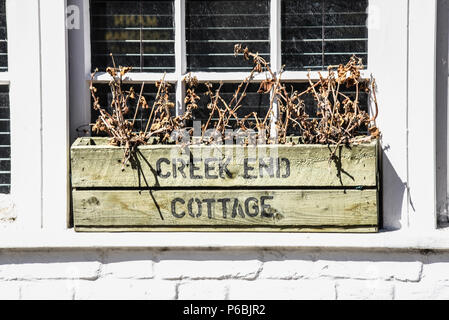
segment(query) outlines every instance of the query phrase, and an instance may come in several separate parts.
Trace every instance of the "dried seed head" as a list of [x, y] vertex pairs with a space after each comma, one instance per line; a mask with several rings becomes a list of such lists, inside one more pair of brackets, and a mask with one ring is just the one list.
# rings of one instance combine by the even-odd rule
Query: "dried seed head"
[[196, 76], [192, 76], [191, 73], [189, 73], [183, 79], [189, 88], [197, 87], [198, 85], [198, 80]]
[[107, 74], [108, 73], [113, 77], [117, 76], [116, 75], [115, 69], [110, 67], [107, 67], [106, 70]]
[[135, 92], [133, 87], [131, 87], [128, 93], [129, 94], [129, 98], [134, 99], [135, 99]]
[[121, 76], [125, 76], [124, 75], [132, 70], [132, 67], [121, 67], [120, 65], [120, 72]]

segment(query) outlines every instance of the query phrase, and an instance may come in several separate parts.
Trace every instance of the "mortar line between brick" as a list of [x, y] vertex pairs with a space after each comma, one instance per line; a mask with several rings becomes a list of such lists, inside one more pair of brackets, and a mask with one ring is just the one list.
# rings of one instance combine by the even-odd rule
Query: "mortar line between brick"
[[76, 296], [76, 291], [75, 286], [70, 290], [72, 290], [71, 295], [71, 300], [75, 300]]
[[179, 300], [179, 288], [181, 284], [181, 281], [177, 281], [176, 285], [175, 286], [175, 295], [174, 300]]
[[338, 288], [337, 290], [338, 286], [338, 282], [335, 282], [334, 286], [335, 294], [335, 300], [338, 300]]
[[396, 300], [396, 282], [393, 283], [392, 294], [392, 300]]
[[254, 278], [252, 279], [248, 279], [251, 280], [258, 280], [260, 275], [263, 270], [264, 266], [264, 263], [261, 259], [260, 264], [260, 265], [258, 269], [255, 274]]
[[104, 266], [106, 263], [106, 254], [107, 256], [106, 250], [101, 250], [100, 253], [100, 259], [99, 259], [100, 264], [97, 271], [97, 278], [95, 279], [91, 279], [94, 281], [104, 277], [107, 274], [104, 274]]
[[224, 300], [229, 300], [230, 291], [229, 284], [226, 284], [225, 287], [225, 295]]
[[419, 273], [418, 276], [418, 281], [416, 282], [421, 282], [423, 274], [424, 264], [425, 263], [421, 262], [420, 267]]

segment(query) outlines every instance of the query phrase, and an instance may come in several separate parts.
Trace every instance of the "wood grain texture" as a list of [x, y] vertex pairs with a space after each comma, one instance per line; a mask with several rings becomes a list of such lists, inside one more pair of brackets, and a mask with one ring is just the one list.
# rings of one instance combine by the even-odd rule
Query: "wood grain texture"
[[[88, 139], [84, 138], [76, 141], [71, 149], [72, 186], [76, 188], [95, 188], [112, 187], [135, 188], [172, 187], [247, 187], [251, 186], [272, 187], [349, 187], [363, 186], [375, 187], [377, 183], [377, 142], [353, 146], [352, 148], [340, 147], [337, 153], [337, 160], [329, 162], [330, 148], [322, 145], [273, 145], [254, 147], [230, 146], [191, 146], [187, 149], [174, 145], [159, 145], [141, 146], [132, 161], [122, 170], [123, 148], [108, 146], [105, 138]], [[88, 145], [91, 140], [97, 145]]]
[[372, 232], [377, 230], [378, 221], [377, 212], [377, 191], [372, 189], [363, 191], [353, 190], [229, 190], [160, 190], [156, 191], [120, 190], [73, 190], [74, 222], [77, 230], [89, 230], [114, 228], [124, 231], [154, 230], [191, 231], [213, 230], [218, 231], [244, 230], [259, 231], [285, 231], [324, 230], [363, 232]]
[[238, 228], [234, 226], [214, 227], [205, 227], [203, 226], [199, 228], [185, 227], [180, 226], [172, 227], [132, 227], [134, 228], [126, 227], [95, 227], [75, 226], [75, 231], [80, 232], [94, 232], [98, 233], [117, 232], [208, 232], [245, 232], [276, 233], [280, 232], [289, 233], [374, 233], [378, 232], [378, 227], [330, 227], [293, 227], [295, 226], [287, 227], [240, 227]]

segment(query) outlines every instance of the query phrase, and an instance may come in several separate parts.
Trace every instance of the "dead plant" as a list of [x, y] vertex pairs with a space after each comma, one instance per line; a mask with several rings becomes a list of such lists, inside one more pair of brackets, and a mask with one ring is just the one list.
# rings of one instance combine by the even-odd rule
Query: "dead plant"
[[[339, 146], [368, 142], [381, 136], [376, 124], [378, 109], [375, 78], [362, 79], [361, 74], [363, 67], [362, 60], [354, 56], [345, 64], [330, 66], [325, 77], [318, 71], [319, 80], [314, 81], [309, 72], [307, 82], [308, 86], [305, 91], [288, 90], [286, 83], [282, 81], [283, 70], [277, 73], [272, 70], [270, 64], [257, 53], [253, 52], [237, 43], [234, 49], [235, 56], [242, 55], [245, 60], [252, 61], [253, 67], [250, 73], [238, 86], [230, 100], [226, 101], [220, 94], [223, 82], [216, 88], [210, 83], [205, 83], [209, 114], [208, 118], [201, 128], [201, 143], [208, 144], [218, 137], [205, 137], [206, 130], [212, 129], [219, 134], [222, 140], [231, 139], [226, 136], [226, 129], [230, 127], [230, 121], [234, 119], [239, 130], [243, 132], [251, 130], [255, 131], [259, 142], [274, 144], [286, 144], [289, 133], [294, 129], [300, 137], [300, 143], [333, 145], [332, 158]], [[165, 73], [160, 82], [156, 83], [157, 93], [151, 108], [143, 94], [144, 82], [138, 96], [132, 87], [128, 91], [122, 90], [123, 78], [133, 68], [120, 66], [117, 68], [111, 54], [113, 66], [106, 69], [111, 77], [109, 84], [112, 95], [112, 100], [109, 113], [101, 106], [93, 80], [97, 71], [93, 73], [90, 88], [93, 101], [93, 107], [100, 115], [93, 127], [94, 132], [106, 132], [111, 138], [111, 144], [124, 147], [125, 151], [123, 166], [129, 161], [131, 154], [137, 146], [147, 144], [156, 139], [160, 143], [169, 143], [173, 133], [185, 128], [186, 120], [191, 119], [193, 110], [198, 109], [198, 103], [201, 98], [195, 91], [199, 81], [189, 74], [184, 78], [186, 84], [185, 111], [182, 115], [173, 115], [175, 104], [169, 97], [170, 84], [165, 79]], [[264, 73], [266, 78], [260, 82], [258, 93], [270, 95], [266, 116], [260, 117], [255, 111], [243, 117], [238, 117], [237, 112], [242, 106], [247, 93], [248, 87], [256, 75]], [[139, 109], [149, 109], [149, 116], [144, 131], [135, 132], [134, 125]], [[369, 95], [375, 106], [375, 112], [372, 117], [360, 107], [360, 96], [363, 91]], [[307, 114], [304, 98], [308, 95], [313, 95], [315, 114]], [[130, 112], [129, 100], [137, 100], [132, 123], [124, 117]], [[345, 94], [343, 90], [348, 88], [354, 91], [354, 97]], [[273, 121], [273, 114], [277, 114], [277, 121]], [[360, 134], [365, 130], [368, 134]], [[217, 121], [212, 121], [215, 115]], [[188, 134], [193, 134], [193, 128]]]
[[[169, 90], [171, 86], [165, 79], [165, 73], [160, 82], [156, 82], [157, 92], [153, 105], [150, 107], [146, 99], [143, 95], [143, 91], [145, 83], [142, 83], [138, 98], [132, 86], [129, 91], [123, 90], [123, 77], [133, 68], [120, 66], [117, 68], [113, 57], [111, 53], [113, 67], [109, 67], [105, 70], [111, 77], [109, 85], [112, 95], [112, 99], [110, 107], [111, 112], [107, 112], [106, 109], [101, 106], [93, 80], [98, 69], [91, 75], [90, 90], [93, 101], [93, 108], [99, 112], [99, 116], [92, 128], [93, 133], [105, 132], [111, 137], [110, 144], [124, 147], [123, 169], [138, 145], [146, 145], [151, 141], [156, 140], [163, 143], [169, 142], [172, 132], [182, 129], [186, 120], [190, 118], [192, 112], [187, 112], [180, 116], [173, 116], [172, 111], [175, 105], [169, 98]], [[150, 113], [146, 123], [145, 130], [137, 132], [133, 129], [139, 109], [150, 109]], [[130, 100], [137, 100], [133, 119], [131, 122], [124, 117], [130, 112], [129, 103]]]

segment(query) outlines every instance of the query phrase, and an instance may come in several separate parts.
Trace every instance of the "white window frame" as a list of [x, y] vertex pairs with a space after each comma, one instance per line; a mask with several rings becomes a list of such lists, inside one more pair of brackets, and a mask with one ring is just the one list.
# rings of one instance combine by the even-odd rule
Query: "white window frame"
[[[399, 229], [416, 225], [430, 230], [435, 228], [436, 222], [413, 212], [418, 205], [436, 217], [435, 209], [430, 200], [435, 198], [435, 188], [426, 187], [435, 177], [422, 170], [415, 169], [416, 162], [406, 160], [410, 155], [410, 151], [421, 147], [415, 143], [426, 136], [421, 134], [411, 139], [413, 125], [418, 129], [423, 116], [415, 103], [424, 99], [417, 94], [418, 87], [422, 88], [422, 78], [417, 76], [417, 70], [424, 66], [419, 72], [429, 75], [429, 79], [434, 79], [434, 70], [428, 70], [428, 66], [419, 61], [435, 61], [434, 50], [424, 50], [420, 47], [425, 39], [427, 47], [435, 47], [435, 39], [422, 34], [435, 34], [436, 13], [435, 0], [425, 6], [418, 0], [405, 0], [393, 2], [385, 0], [370, 0], [368, 10], [369, 21], [368, 60], [368, 69], [361, 72], [363, 78], [369, 78], [372, 73], [380, 86], [385, 86], [390, 82], [392, 87], [398, 84], [392, 83], [391, 70], [396, 70], [400, 80], [399, 89], [400, 94], [383, 99], [382, 90], [378, 93], [381, 109], [378, 122], [384, 136], [383, 142], [385, 153], [395, 172], [388, 172], [391, 167], [384, 165], [383, 179], [384, 183], [384, 229]], [[177, 84], [176, 97], [177, 114], [183, 113], [184, 107], [184, 88], [182, 80], [186, 74], [185, 17], [185, 0], [174, 0], [175, 8], [175, 72], [166, 74], [166, 80]], [[279, 72], [282, 64], [281, 53], [281, 0], [270, 0], [270, 62], [275, 72]], [[191, 72], [200, 82], [211, 81], [238, 82], [246, 78], [248, 72]], [[131, 73], [127, 74], [129, 82], [139, 82], [154, 83], [162, 78], [163, 73]], [[285, 71], [281, 78], [286, 81], [306, 81], [308, 71]], [[85, 62], [90, 63], [90, 33], [88, 20], [86, 20], [84, 36]], [[397, 181], [393, 181], [392, 175], [403, 183], [404, 200], [400, 205], [398, 199]], [[94, 80], [100, 82], [109, 82], [109, 74], [100, 71]], [[415, 16], [420, 16], [421, 9], [427, 15], [425, 30]], [[89, 0], [84, 0], [84, 16], [89, 18]], [[91, 66], [87, 64], [86, 69], [85, 81], [90, 82]], [[318, 70], [310, 73], [311, 79], [319, 79]], [[435, 168], [435, 160], [429, 157], [429, 164], [429, 168]], [[255, 81], [265, 79], [265, 74], [260, 74], [255, 77]], [[396, 58], [391, 61], [385, 58], [385, 52]], [[432, 90], [434, 82], [429, 80], [427, 89]], [[429, 130], [434, 130], [434, 123], [429, 123]], [[411, 184], [417, 192], [419, 196], [412, 193]], [[90, 100], [86, 105], [87, 110], [91, 109]], [[89, 118], [84, 121], [90, 122], [90, 112], [86, 111]], [[418, 159], [424, 160], [421, 154]], [[398, 206], [402, 207], [399, 213]]]
[[25, 231], [57, 229], [67, 225], [69, 180], [67, 175], [69, 155], [68, 150], [69, 146], [68, 131], [69, 127], [67, 89], [68, 80], [67, 73], [67, 47], [65, 23], [65, 1], [43, 0], [6, 0], [8, 47], [8, 72], [0, 74], [0, 83], [9, 85], [11, 133], [11, 189], [9, 206], [13, 206], [17, 221], [1, 226], [23, 236], [25, 235], [17, 230]]
[[[41, 125], [41, 112], [42, 106], [40, 84], [40, 63], [38, 2], [29, 1], [25, 4], [20, 4], [16, 1], [6, 0], [6, 9], [8, 44], [8, 74], [2, 74], [2, 83], [10, 85], [9, 96], [10, 103], [11, 143], [11, 188], [10, 199], [18, 220], [13, 224], [29, 229], [41, 226], [42, 198], [42, 181], [41, 170], [42, 166], [41, 149], [42, 137], [40, 133]], [[26, 60], [22, 55], [23, 47], [21, 41], [28, 43], [29, 49]], [[16, 16], [21, 16], [25, 20], [17, 19]], [[27, 101], [24, 99], [24, 92], [26, 92]], [[27, 25], [23, 26], [23, 21], [27, 21]]]
[[[90, 44], [86, 6], [89, 0], [77, 0], [82, 8], [83, 28], [71, 34], [71, 43], [78, 44], [72, 53], [67, 48], [67, 31], [64, 27], [66, 1], [54, 0], [7, 0], [9, 69], [10, 90], [12, 149], [12, 189], [17, 207], [18, 221], [27, 231], [0, 232], [0, 248], [99, 248], [103, 247], [154, 248], [197, 248], [228, 247], [275, 248], [322, 247], [334, 248], [449, 249], [449, 230], [436, 230], [435, 186], [436, 182], [435, 153], [435, 69], [436, 0], [370, 0], [369, 15], [368, 68], [364, 76], [374, 73], [379, 87], [378, 98], [381, 109], [377, 123], [383, 134], [383, 183], [384, 229], [396, 231], [360, 235], [350, 234], [208, 233], [207, 238], [201, 233], [109, 233], [95, 234], [77, 233], [67, 227], [67, 214], [70, 208], [69, 169], [69, 129], [84, 120], [90, 121], [90, 104], [87, 84], [90, 77]], [[176, 73], [168, 75], [168, 80], [181, 83], [186, 62], [178, 58]], [[132, 74], [133, 81], [159, 80], [162, 75]], [[68, 109], [67, 99], [69, 91], [67, 69], [69, 53], [75, 59], [71, 59], [70, 89], [72, 110]], [[245, 74], [231, 73], [217, 78], [225, 81], [241, 81]], [[284, 80], [302, 80], [305, 73], [284, 72]], [[200, 81], [217, 80], [216, 74], [195, 73]], [[178, 32], [174, 49], [184, 51], [183, 34]], [[279, 68], [280, 46], [272, 47], [272, 59]], [[272, 0], [271, 14], [280, 15], [279, 0]], [[180, 113], [183, 89], [177, 88], [177, 107]], [[176, 29], [182, 25], [183, 17], [175, 12]], [[183, 1], [175, 0], [176, 9], [183, 8]], [[279, 30], [279, 25], [271, 24], [271, 30]], [[97, 80], [107, 81], [104, 76], [99, 75]], [[27, 54], [22, 53], [26, 42]], [[274, 36], [271, 41], [280, 42]]]

